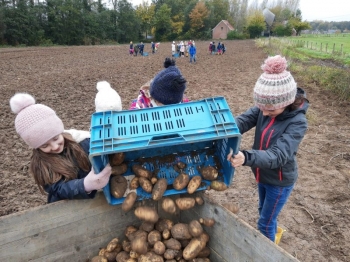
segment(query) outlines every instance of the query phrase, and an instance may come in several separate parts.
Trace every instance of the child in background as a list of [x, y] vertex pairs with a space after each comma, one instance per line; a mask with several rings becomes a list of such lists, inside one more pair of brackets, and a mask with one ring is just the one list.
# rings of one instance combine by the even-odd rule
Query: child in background
[[15, 127], [17, 132], [27, 145], [33, 149], [29, 170], [40, 190], [43, 194], [47, 193], [49, 203], [65, 199], [88, 199], [94, 197], [98, 189], [102, 188], [108, 183], [111, 172], [111, 168], [109, 164], [98, 174], [94, 172], [89, 161], [90, 133], [86, 131], [70, 130], [64, 132], [64, 126], [61, 120], [50, 107], [40, 104], [36, 104], [33, 96], [23, 93], [18, 93], [10, 99], [11, 110], [17, 114], [15, 121]]
[[184, 92], [186, 88], [186, 79], [182, 75], [180, 71], [175, 64], [175, 60], [168, 58], [166, 58], [164, 62], [164, 69], [157, 74], [153, 79], [149, 81], [141, 87], [138, 98], [132, 101], [130, 109], [139, 109], [160, 106], [164, 105], [177, 104], [183, 102], [188, 102], [189, 100], [184, 97]]
[[244, 113], [236, 117], [237, 124], [241, 134], [242, 134], [255, 127], [255, 136], [252, 150], [244, 150], [240, 151], [235, 155], [229, 154], [228, 159], [233, 167], [246, 166], [251, 167], [258, 184], [259, 201], [258, 212], [259, 210], [258, 228], [262, 234], [269, 238], [271, 241], [275, 241], [275, 237], [277, 228], [277, 218], [288, 199], [298, 178], [298, 169], [296, 157], [299, 145], [301, 142], [307, 129], [307, 120], [305, 115], [309, 105], [304, 92], [301, 88], [297, 88], [297, 85], [289, 71], [286, 71], [287, 65], [286, 59], [278, 55], [267, 59], [262, 67], [264, 72], [257, 81], [254, 90], [254, 97], [255, 107], [250, 108]]
[[134, 48], [133, 43], [131, 40], [129, 48], [129, 52], [130, 56], [132, 56], [134, 52]]
[[189, 50], [190, 58], [190, 63], [192, 63], [192, 60], [195, 64], [196, 62], [196, 47], [191, 43]]

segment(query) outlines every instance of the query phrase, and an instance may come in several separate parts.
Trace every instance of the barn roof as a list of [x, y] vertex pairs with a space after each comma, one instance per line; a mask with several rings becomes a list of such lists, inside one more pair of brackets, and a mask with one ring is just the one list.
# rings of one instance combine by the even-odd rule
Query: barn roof
[[233, 26], [226, 20], [221, 20], [213, 29], [213, 30], [222, 22], [227, 26], [229, 30], [234, 30]]

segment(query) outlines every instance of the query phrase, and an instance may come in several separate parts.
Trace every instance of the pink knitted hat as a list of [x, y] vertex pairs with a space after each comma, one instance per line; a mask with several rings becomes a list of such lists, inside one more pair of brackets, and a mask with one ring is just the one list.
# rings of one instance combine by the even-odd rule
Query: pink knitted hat
[[297, 90], [297, 85], [289, 71], [286, 71], [287, 66], [287, 62], [285, 58], [278, 55], [275, 56], [267, 58], [264, 63], [261, 67], [264, 72], [259, 78], [256, 83], [254, 89], [254, 100], [255, 104], [259, 109], [264, 110], [273, 110], [282, 108], [288, 106], [294, 102]]
[[54, 137], [64, 132], [64, 126], [60, 118], [56, 114], [54, 110], [47, 106], [40, 104], [35, 104], [35, 99], [31, 95], [23, 93], [16, 93], [10, 100], [10, 106], [12, 111], [17, 114], [15, 121], [15, 126], [17, 132], [21, 137], [29, 146], [33, 148], [37, 148], [41, 146]]

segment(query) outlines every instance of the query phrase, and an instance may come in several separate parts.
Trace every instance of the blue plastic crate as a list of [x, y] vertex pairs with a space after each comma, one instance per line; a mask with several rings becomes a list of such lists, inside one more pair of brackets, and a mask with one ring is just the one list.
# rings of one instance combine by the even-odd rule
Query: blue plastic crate
[[[199, 174], [198, 168], [209, 166], [215, 166], [219, 171], [219, 180], [224, 181], [227, 185], [231, 184], [234, 174], [234, 169], [226, 159], [230, 148], [238, 153], [241, 137], [237, 125], [224, 97], [214, 97], [192, 102], [138, 110], [100, 112], [92, 114], [91, 123], [90, 159], [96, 172], [100, 172], [108, 162], [108, 155], [113, 153], [124, 152], [125, 156], [124, 162], [128, 165], [128, 169], [124, 176], [130, 181], [133, 176], [131, 168], [134, 164], [140, 164], [149, 170], [156, 171], [158, 178], [167, 178], [169, 186], [171, 185], [178, 174], [172, 167], [179, 161], [186, 163], [187, 167], [184, 171], [192, 177]], [[103, 190], [109, 204], [114, 205], [122, 203], [125, 197], [117, 199], [112, 196], [108, 184]], [[163, 196], [176, 194], [187, 193], [186, 189], [179, 191], [174, 189], [170, 186]], [[137, 194], [139, 199], [151, 198], [151, 194], [147, 193], [138, 187]], [[203, 179], [202, 185], [197, 191], [206, 189], [210, 182]]]

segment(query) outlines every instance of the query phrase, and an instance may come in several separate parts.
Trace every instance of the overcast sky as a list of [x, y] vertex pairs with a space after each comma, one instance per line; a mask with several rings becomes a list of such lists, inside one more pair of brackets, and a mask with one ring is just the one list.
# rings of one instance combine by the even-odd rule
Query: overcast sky
[[[350, 21], [350, 0], [300, 0], [300, 5], [299, 7], [302, 13], [303, 20], [311, 21], [315, 20], [334, 21]], [[134, 5], [138, 5], [143, 1], [141, 0], [128, 0]], [[150, 3], [151, 1], [147, 1]]]

